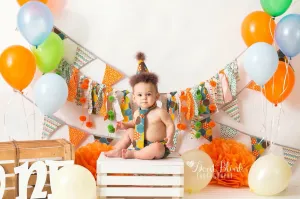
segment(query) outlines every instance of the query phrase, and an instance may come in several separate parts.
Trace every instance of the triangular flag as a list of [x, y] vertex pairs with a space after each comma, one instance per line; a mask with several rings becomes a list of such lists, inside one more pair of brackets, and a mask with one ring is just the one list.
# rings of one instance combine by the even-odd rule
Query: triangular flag
[[296, 161], [297, 161], [300, 156], [300, 150], [292, 149], [287, 147], [283, 147], [284, 157], [286, 161], [287, 161], [290, 166], [293, 166]]
[[256, 158], [259, 158], [261, 154], [263, 154], [265, 150], [269, 145], [269, 144], [266, 140], [252, 136], [251, 137], [252, 152], [253, 154]]
[[87, 133], [84, 132], [80, 130], [69, 126], [69, 132], [70, 142], [76, 147], [80, 145], [84, 140], [87, 136]]
[[105, 73], [102, 81], [102, 84], [104, 84], [108, 87], [111, 87], [112, 86], [121, 80], [124, 76], [124, 75], [110, 66], [108, 65], [106, 65]]
[[258, 85], [253, 81], [251, 81], [247, 87], [249, 89], [250, 89], [260, 92], [261, 91], [261, 87]]
[[42, 139], [48, 139], [52, 133], [54, 133], [62, 124], [61, 122], [54, 118], [49, 116], [44, 116], [43, 127], [42, 135]]
[[79, 69], [80, 69], [87, 64], [96, 59], [96, 57], [90, 52], [86, 49], [81, 46], [78, 46], [77, 49], [74, 65], [74, 67], [78, 68]]
[[94, 139], [97, 140], [102, 143], [105, 144], [109, 145], [109, 144], [115, 139], [106, 137], [98, 136], [94, 136]]

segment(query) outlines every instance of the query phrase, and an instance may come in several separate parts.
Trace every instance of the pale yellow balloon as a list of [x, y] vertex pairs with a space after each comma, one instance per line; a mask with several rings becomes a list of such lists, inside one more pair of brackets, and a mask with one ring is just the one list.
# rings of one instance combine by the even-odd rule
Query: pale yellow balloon
[[68, 199], [66, 198], [75, 199], [96, 199], [96, 184], [95, 180], [93, 176], [89, 170], [81, 166], [77, 165], [69, 165], [71, 166], [66, 166], [62, 168], [56, 173], [51, 181], [52, 198], [55, 199]]
[[214, 168], [213, 162], [209, 155], [202, 151], [197, 149], [196, 149], [185, 152], [182, 156], [183, 161], [184, 159], [184, 188], [185, 192], [191, 193], [195, 193], [200, 192], [203, 188], [207, 186], [211, 180], [213, 176]]
[[272, 155], [274, 154], [270, 154], [261, 157], [255, 161], [251, 168], [249, 172], [248, 179], [248, 183], [251, 191], [259, 195], [268, 196], [276, 195], [281, 192], [287, 188], [292, 174], [291, 168], [290, 167], [283, 157]]

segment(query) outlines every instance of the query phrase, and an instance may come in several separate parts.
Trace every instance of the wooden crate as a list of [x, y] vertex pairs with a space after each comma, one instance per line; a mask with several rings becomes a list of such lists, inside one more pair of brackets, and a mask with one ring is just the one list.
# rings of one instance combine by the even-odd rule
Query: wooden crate
[[129, 197], [154, 198], [184, 198], [184, 161], [179, 157], [169, 157], [165, 159], [157, 160], [140, 160], [132, 159], [110, 158], [105, 157], [102, 152], [97, 162], [97, 194], [100, 198], [121, 197], [125, 198]]
[[[6, 187], [3, 199], [10, 199], [18, 197], [18, 175], [14, 175], [14, 167], [20, 166], [25, 162], [29, 162], [29, 167], [35, 162], [39, 160], [41, 161], [46, 160], [74, 160], [74, 149], [73, 145], [69, 142], [63, 139], [56, 140], [47, 140], [25, 141], [1, 142], [0, 145], [0, 165], [4, 168], [6, 175]], [[31, 196], [36, 180], [37, 175], [32, 174], [29, 180], [28, 185], [28, 198]], [[44, 191], [51, 193], [49, 177], [48, 173]]]

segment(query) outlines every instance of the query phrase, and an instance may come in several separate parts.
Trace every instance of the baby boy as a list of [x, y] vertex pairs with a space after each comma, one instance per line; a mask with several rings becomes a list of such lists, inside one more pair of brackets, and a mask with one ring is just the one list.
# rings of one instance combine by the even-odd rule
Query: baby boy
[[[122, 122], [117, 125], [117, 129], [122, 129], [126, 130], [124, 137], [114, 146], [114, 150], [104, 153], [108, 157], [121, 157], [127, 159], [141, 159], [145, 160], [160, 159], [167, 157], [170, 153], [169, 148], [173, 147], [173, 138], [175, 130], [174, 124], [168, 112], [161, 108], [157, 107], [156, 102], [159, 98], [159, 94], [157, 86], [158, 78], [154, 73], [146, 72], [142, 72], [131, 77], [130, 81], [133, 91], [133, 100], [138, 105], [139, 109], [134, 112], [133, 119], [132, 121], [126, 123]], [[136, 143], [136, 136], [139, 136], [139, 131], [144, 131], [144, 146], [140, 149], [137, 148], [138, 143]], [[134, 128], [141, 123], [143, 119], [143, 123], [144, 129]], [[131, 150], [127, 149], [132, 143], [136, 150]]]

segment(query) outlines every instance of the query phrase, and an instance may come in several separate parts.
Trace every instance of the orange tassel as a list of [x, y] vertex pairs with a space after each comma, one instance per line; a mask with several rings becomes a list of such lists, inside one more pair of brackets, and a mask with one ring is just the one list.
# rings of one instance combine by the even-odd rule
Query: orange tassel
[[188, 108], [186, 106], [182, 106], [181, 109], [182, 114], [183, 113], [187, 113], [188, 112]]
[[187, 128], [186, 124], [180, 123], [178, 125], [177, 123], [177, 128], [180, 130], [185, 130]]
[[79, 117], [80, 121], [84, 122], [85, 120], [86, 122], [86, 116], [81, 116]]
[[210, 84], [212, 87], [216, 87], [217, 83], [213, 80], [212, 81], [211, 79]]
[[211, 112], [215, 112], [217, 108], [215, 104], [211, 104], [209, 105], [209, 109]]
[[85, 97], [81, 97], [80, 100], [81, 103], [84, 104], [86, 103], [86, 98]]
[[210, 121], [208, 124], [210, 128], [212, 128], [216, 126], [215, 122], [214, 121]]
[[93, 123], [89, 121], [90, 122], [86, 122], [86, 127], [91, 128], [93, 127]]
[[88, 89], [88, 84], [83, 83], [80, 85], [81, 89]]

